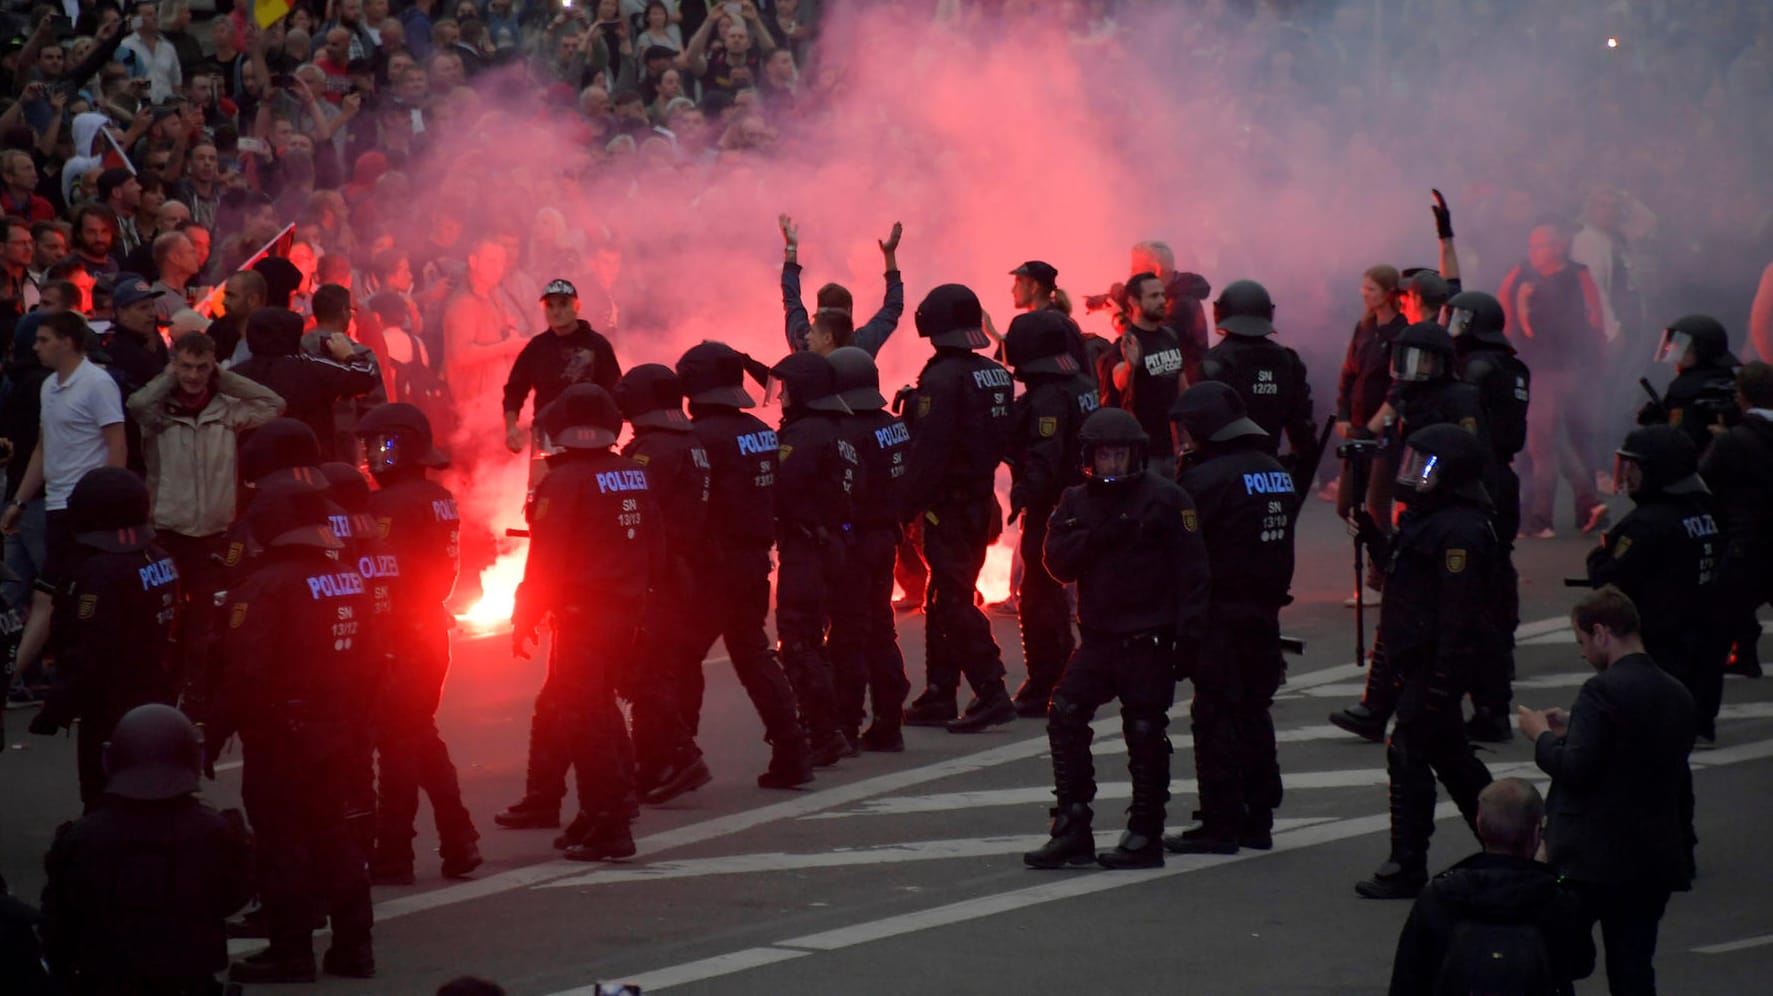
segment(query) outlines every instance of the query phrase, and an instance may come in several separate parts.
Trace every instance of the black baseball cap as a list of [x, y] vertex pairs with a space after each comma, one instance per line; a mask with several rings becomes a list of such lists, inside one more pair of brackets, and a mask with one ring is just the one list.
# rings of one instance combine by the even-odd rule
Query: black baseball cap
[[577, 299], [579, 296], [575, 286], [571, 282], [564, 279], [556, 278], [548, 283], [543, 290], [541, 297], [542, 301], [551, 296], [561, 295]]
[[1057, 269], [1050, 264], [1040, 260], [1031, 260], [1022, 264], [1015, 269], [1010, 271], [1012, 275], [1029, 277], [1037, 283], [1050, 286], [1055, 285], [1058, 274]]

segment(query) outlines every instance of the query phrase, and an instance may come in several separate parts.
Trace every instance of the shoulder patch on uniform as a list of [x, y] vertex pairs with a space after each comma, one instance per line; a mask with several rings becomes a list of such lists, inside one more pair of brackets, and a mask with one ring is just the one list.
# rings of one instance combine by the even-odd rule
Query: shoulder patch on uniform
[[1476, 434], [1477, 430], [1477, 422], [1475, 417], [1469, 416], [1460, 419], [1459, 424], [1463, 429], [1469, 433]]
[[1181, 517], [1183, 525], [1186, 531], [1192, 533], [1197, 532], [1199, 528], [1197, 510], [1190, 508], [1184, 508], [1181, 513]]
[[1632, 539], [1628, 536], [1621, 536], [1613, 545], [1611, 552], [1611, 556], [1615, 559], [1620, 559], [1624, 557], [1632, 545]]
[[781, 463], [786, 463], [790, 457], [793, 451], [793, 446], [786, 444], [778, 444], [778, 458]]
[[929, 415], [932, 409], [933, 399], [927, 396], [920, 396], [918, 400], [916, 409], [917, 417], [921, 418]]
[[650, 461], [650, 455], [642, 453], [638, 453], [630, 457], [635, 463], [643, 467], [647, 466]]
[[229, 544], [223, 559], [224, 566], [230, 567], [234, 567], [238, 565], [244, 553], [244, 544], [239, 542], [233, 542]]
[[78, 603], [78, 618], [83, 620], [95, 617], [98, 600], [97, 594], [85, 594], [80, 596]]
[[1057, 433], [1057, 418], [1052, 416], [1047, 416], [1038, 418], [1038, 433], [1043, 438], [1051, 438]]
[[1460, 574], [1466, 569], [1468, 557], [1467, 551], [1463, 549], [1448, 549], [1445, 554], [1445, 560], [1446, 570], [1452, 574]]
[[385, 541], [390, 537], [392, 526], [392, 518], [387, 516], [377, 517], [377, 532], [380, 539]]
[[248, 610], [248, 604], [244, 602], [239, 602], [234, 605], [230, 614], [229, 625], [230, 629], [238, 629], [244, 624]]

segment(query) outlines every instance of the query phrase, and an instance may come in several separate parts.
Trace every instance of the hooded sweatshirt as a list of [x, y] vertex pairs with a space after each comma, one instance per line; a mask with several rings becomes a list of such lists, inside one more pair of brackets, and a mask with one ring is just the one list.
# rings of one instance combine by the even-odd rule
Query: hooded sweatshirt
[[246, 323], [246, 342], [253, 355], [232, 370], [271, 389], [286, 401], [285, 415], [305, 422], [317, 435], [323, 459], [336, 459], [334, 404], [340, 399], [360, 396], [377, 388], [381, 382], [373, 359], [359, 353], [346, 363], [301, 352], [302, 318], [283, 308], [257, 308]]

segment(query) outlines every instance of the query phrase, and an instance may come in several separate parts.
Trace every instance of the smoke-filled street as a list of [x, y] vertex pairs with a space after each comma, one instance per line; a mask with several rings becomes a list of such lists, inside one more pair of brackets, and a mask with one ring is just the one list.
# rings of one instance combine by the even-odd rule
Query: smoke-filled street
[[[908, 729], [906, 752], [845, 759], [800, 792], [768, 792], [752, 785], [768, 758], [756, 721], [718, 646], [705, 666], [710, 685], [701, 738], [716, 780], [664, 807], [646, 807], [633, 828], [640, 853], [629, 862], [582, 864], [559, 861], [548, 830], [498, 831], [486, 818], [521, 793], [525, 731], [541, 665], [511, 660], [507, 634], [459, 639], [439, 721], [460, 768], [465, 799], [482, 826], [486, 863], [469, 882], [439, 879], [428, 810], [421, 810], [417, 885], [375, 890], [378, 979], [322, 981], [320, 993], [422, 993], [464, 972], [498, 981], [514, 994], [587, 993], [592, 982], [621, 980], [693, 994], [983, 992], [1357, 993], [1383, 991], [1408, 904], [1360, 900], [1352, 886], [1386, 855], [1385, 750], [1328, 726], [1325, 715], [1358, 697], [1363, 674], [1352, 667], [1352, 611], [1341, 606], [1351, 570], [1347, 536], [1325, 502], [1308, 502], [1301, 527], [1295, 604], [1283, 613], [1283, 631], [1308, 641], [1274, 707], [1287, 797], [1277, 812], [1275, 850], [1224, 857], [1174, 857], [1158, 872], [1029, 871], [1019, 856], [1045, 839], [1052, 784], [1043, 722], [1025, 719], [977, 737]], [[1761, 840], [1773, 810], [1773, 684], [1728, 680], [1716, 751], [1694, 754], [1699, 876], [1692, 892], [1675, 895], [1663, 924], [1657, 966], [1666, 991], [1690, 995], [1756, 992], [1773, 964], [1773, 873]], [[78, 812], [71, 739], [25, 736], [25, 710], [7, 714], [9, 749], [0, 764], [0, 869], [17, 894], [32, 898], [44, 880], [40, 861], [58, 822]], [[1523, 545], [1517, 555], [1523, 576], [1517, 702], [1536, 707], [1568, 705], [1591, 670], [1577, 657], [1565, 616], [1574, 596], [1561, 585], [1588, 545], [1568, 539]], [[1114, 707], [1097, 716], [1098, 840], [1111, 847], [1128, 791]], [[1168, 826], [1184, 827], [1196, 802], [1184, 683], [1169, 731], [1175, 749]], [[1477, 849], [1443, 797], [1429, 864], [1436, 871]], [[1544, 781], [1521, 738], [1481, 754], [1495, 773]], [[217, 805], [238, 805], [238, 750], [204, 792]], [[921, 679], [921, 615], [899, 616], [909, 673]], [[1014, 683], [1021, 675], [1013, 620], [994, 623]], [[1605, 991], [1598, 976], [1577, 991]]]

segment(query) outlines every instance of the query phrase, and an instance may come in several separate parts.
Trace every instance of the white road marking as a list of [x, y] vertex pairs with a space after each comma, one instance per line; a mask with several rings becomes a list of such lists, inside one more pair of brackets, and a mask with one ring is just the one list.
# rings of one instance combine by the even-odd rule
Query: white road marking
[[1769, 945], [1773, 945], [1773, 934], [1769, 934], [1720, 944], [1696, 947], [1690, 950], [1696, 953], [1712, 955], [1730, 953]]
[[[807, 956], [815, 952], [777, 947], [755, 947], [648, 973], [642, 986], [643, 992], [677, 986], [733, 974], [755, 968]], [[594, 984], [555, 993], [551, 996], [600, 996], [598, 986]]]

